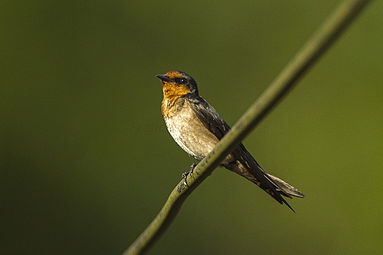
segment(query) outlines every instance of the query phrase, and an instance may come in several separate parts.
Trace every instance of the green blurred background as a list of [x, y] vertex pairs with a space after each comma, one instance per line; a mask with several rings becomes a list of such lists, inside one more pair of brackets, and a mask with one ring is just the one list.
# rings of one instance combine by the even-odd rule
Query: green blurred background
[[[159, 210], [170, 192], [193, 161], [175, 143], [167, 132], [160, 113], [162, 94], [160, 82], [153, 75], [175, 69], [182, 70], [192, 75], [199, 84], [200, 94], [218, 110], [231, 126], [265, 88], [340, 1], [259, 1], [249, 0], [227, 1], [41, 1], [1, 1], [0, 5], [0, 99], [1, 106], [0, 139], [0, 220], [1, 236], [0, 254], [120, 254], [137, 237]], [[382, 186], [383, 90], [382, 83], [383, 3], [375, 0], [275, 110], [243, 142], [263, 167], [302, 190], [307, 198], [290, 201], [297, 214], [278, 204], [253, 184], [226, 170], [218, 169], [189, 197], [175, 221], [148, 254], [382, 254], [383, 223]]]

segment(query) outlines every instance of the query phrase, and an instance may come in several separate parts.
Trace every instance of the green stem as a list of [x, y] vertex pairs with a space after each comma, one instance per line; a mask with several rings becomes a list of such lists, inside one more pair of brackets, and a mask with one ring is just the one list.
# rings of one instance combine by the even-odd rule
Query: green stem
[[239, 120], [217, 145], [209, 155], [200, 162], [195, 168], [192, 174], [188, 175], [187, 179], [188, 187], [182, 181], [174, 188], [164, 206], [156, 217], [144, 231], [124, 253], [124, 255], [130, 255], [143, 254], [155, 242], [171, 223], [185, 200], [191, 193], [204, 179], [208, 177], [224, 158], [229, 153], [239, 144], [270, 111], [292, 87], [297, 81], [314, 63], [337, 38], [341, 33], [357, 16], [370, 0], [350, 0], [342, 3], [298, 53], [269, 86], [259, 98], [245, 113]]

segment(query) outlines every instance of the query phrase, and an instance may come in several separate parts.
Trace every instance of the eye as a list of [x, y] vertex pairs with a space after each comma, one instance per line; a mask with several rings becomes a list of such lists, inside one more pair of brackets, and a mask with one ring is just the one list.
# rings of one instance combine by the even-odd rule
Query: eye
[[175, 79], [176, 83], [181, 84], [186, 84], [187, 83], [187, 79], [183, 78], [177, 78]]

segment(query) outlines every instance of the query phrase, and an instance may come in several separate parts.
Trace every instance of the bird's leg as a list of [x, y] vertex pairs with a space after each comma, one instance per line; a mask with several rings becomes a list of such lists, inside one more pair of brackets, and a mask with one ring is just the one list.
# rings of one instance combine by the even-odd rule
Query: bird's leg
[[197, 165], [196, 161], [195, 163], [194, 163], [190, 166], [189, 170], [183, 173], [182, 176], [182, 177], [184, 181], [184, 185], [188, 187], [187, 180], [187, 176], [192, 173], [193, 173], [194, 169]]

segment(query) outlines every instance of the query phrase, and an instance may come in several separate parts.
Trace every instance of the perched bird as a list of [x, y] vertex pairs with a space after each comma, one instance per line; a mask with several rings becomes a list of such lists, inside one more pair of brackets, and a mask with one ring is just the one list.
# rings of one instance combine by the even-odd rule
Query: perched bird
[[[194, 79], [186, 73], [179, 71], [169, 71], [168, 73], [156, 75], [161, 81], [163, 92], [163, 98], [161, 110], [164, 119], [169, 132], [179, 146], [190, 155], [199, 161], [203, 159], [208, 154], [230, 129], [229, 125], [224, 121], [212, 106], [199, 96], [197, 85]], [[294, 211], [282, 196], [291, 198], [296, 197], [304, 198], [304, 194], [286, 182], [266, 172], [261, 167], [241, 143], [237, 148], [226, 157], [220, 165], [244, 177], [257, 185], [265, 191], [281, 204], [286, 204], [290, 209]]]

